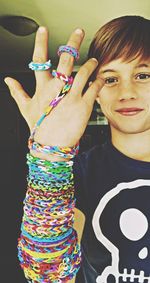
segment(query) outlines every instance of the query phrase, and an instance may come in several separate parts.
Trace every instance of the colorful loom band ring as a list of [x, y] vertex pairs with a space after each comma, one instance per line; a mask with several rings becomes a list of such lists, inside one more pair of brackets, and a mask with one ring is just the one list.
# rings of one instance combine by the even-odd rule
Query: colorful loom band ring
[[73, 81], [73, 77], [69, 76], [66, 75], [60, 72], [58, 72], [55, 70], [52, 71], [52, 76], [58, 78], [66, 83], [70, 85], [72, 85]]
[[68, 53], [76, 59], [74, 60], [78, 60], [79, 58], [79, 53], [77, 49], [73, 47], [67, 45], [63, 45], [59, 47], [57, 53], [58, 57], [59, 56], [64, 52]]
[[29, 65], [28, 65], [31, 70], [36, 71], [42, 71], [50, 69], [52, 65], [51, 62], [51, 60], [48, 61], [44, 63], [40, 63], [30, 62]]

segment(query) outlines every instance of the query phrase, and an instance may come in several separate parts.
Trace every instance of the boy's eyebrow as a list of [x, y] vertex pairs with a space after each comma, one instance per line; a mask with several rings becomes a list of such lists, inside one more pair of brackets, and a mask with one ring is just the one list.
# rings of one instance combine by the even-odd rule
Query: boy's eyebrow
[[103, 71], [102, 70], [102, 74], [109, 72], [117, 72], [113, 69], [107, 69]]
[[[142, 64], [138, 64], [135, 68], [137, 69], [138, 68], [146, 67], [150, 67], [150, 65], [149, 65], [145, 63], [140, 63]], [[109, 72], [116, 72], [116, 70], [112, 69], [107, 69], [100, 72], [103, 74]]]
[[150, 67], [150, 66], [145, 63], [142, 63], [138, 65], [134, 68], [148, 67]]

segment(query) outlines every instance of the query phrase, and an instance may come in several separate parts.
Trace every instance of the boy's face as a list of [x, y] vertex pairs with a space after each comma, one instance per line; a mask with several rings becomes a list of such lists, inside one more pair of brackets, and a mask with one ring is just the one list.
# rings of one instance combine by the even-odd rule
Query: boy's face
[[102, 66], [99, 71], [97, 77], [103, 78], [105, 81], [105, 85], [101, 90], [98, 96], [97, 101], [101, 106], [102, 111], [108, 120], [109, 121], [112, 133], [117, 131], [124, 133], [128, 133], [133, 134], [148, 131], [150, 132], [150, 59], [145, 61], [137, 59], [129, 62], [124, 62], [120, 59], [114, 60]]

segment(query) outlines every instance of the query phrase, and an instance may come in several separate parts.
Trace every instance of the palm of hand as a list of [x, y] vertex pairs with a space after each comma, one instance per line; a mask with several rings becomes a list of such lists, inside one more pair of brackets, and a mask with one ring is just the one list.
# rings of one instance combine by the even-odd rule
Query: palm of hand
[[[91, 113], [96, 96], [103, 85], [103, 81], [99, 80], [95, 80], [83, 96], [82, 92], [87, 81], [97, 65], [97, 61], [94, 59], [90, 59], [81, 67], [75, 78], [71, 89], [69, 92], [59, 103], [44, 120], [35, 134], [35, 140], [40, 143], [46, 145], [71, 146], [75, 145], [83, 134]], [[5, 81], [9, 87], [10, 91], [29, 127], [31, 131], [35, 124], [39, 119], [52, 99], [55, 98], [58, 93], [60, 93], [64, 85], [64, 82], [57, 78], [53, 78], [49, 71], [35, 71], [36, 83], [36, 90], [35, 94], [31, 99], [23, 89], [19, 82], [11, 78], [6, 78]], [[33, 62], [45, 62], [47, 59], [47, 49], [48, 33], [46, 29], [42, 27], [42, 33], [40, 30], [37, 32], [33, 57]], [[63, 53], [60, 58], [57, 71], [70, 75], [73, 68], [73, 57], [69, 54]], [[73, 32], [68, 42], [69, 45], [79, 49], [84, 33], [78, 30]]]

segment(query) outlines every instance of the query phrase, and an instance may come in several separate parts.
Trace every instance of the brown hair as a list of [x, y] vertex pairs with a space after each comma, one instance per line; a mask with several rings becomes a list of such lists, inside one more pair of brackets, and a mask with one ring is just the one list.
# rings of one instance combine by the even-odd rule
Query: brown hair
[[94, 57], [98, 60], [99, 64], [98, 69], [102, 65], [110, 62], [115, 59], [121, 58], [125, 61], [129, 61], [134, 59], [139, 56], [144, 59], [150, 58], [150, 20], [144, 18], [140, 16], [123, 16], [118, 18], [114, 19], [107, 23], [99, 29], [91, 43], [88, 54], [88, 58]]

